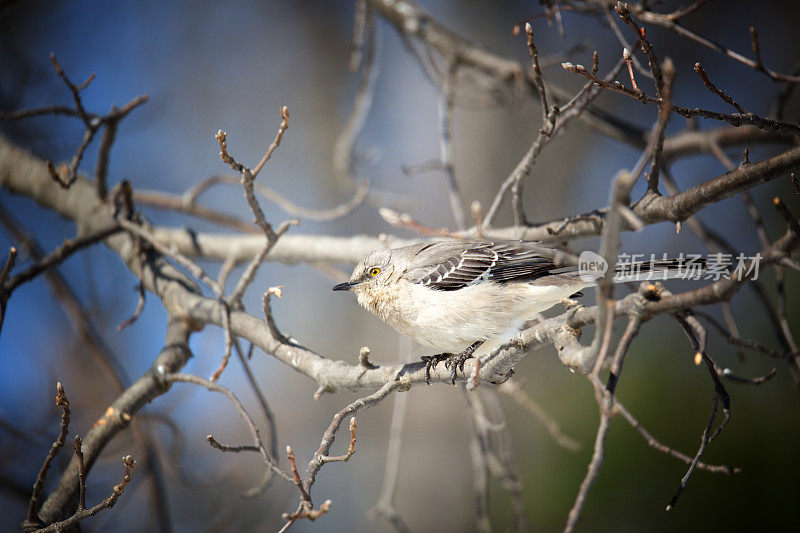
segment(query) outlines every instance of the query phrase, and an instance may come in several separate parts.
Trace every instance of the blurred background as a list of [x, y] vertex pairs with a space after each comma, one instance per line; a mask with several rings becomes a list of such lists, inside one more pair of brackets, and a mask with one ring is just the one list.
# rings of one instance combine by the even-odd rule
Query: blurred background
[[[0, 110], [71, 103], [71, 97], [49, 64], [52, 51], [75, 83], [98, 74], [83, 96], [86, 109], [100, 113], [146, 92], [151, 100], [121, 123], [110, 164], [110, 184], [129, 179], [134, 188], [179, 193], [209, 176], [226, 172], [213, 134], [225, 130], [232, 155], [253, 166], [274, 136], [283, 104], [291, 110], [290, 126], [280, 147], [258, 178], [302, 206], [324, 208], [346, 201], [353, 193], [338, 186], [332, 168], [334, 145], [350, 114], [360, 75], [347, 69], [355, 8], [351, 2], [23, 1], [0, 2]], [[742, 467], [742, 474], [731, 477], [696, 471], [675, 512], [663, 511], [687, 466], [650, 448], [622, 419], [613, 418], [603, 470], [589, 497], [580, 526], [583, 531], [669, 531], [690, 529], [791, 530], [800, 526], [800, 394], [781, 363], [751, 354], [742, 362], [730, 346], [712, 334], [710, 354], [742, 375], [758, 376], [777, 366], [777, 377], [761, 387], [729, 384], [733, 419], [702, 460]], [[0, 339], [0, 530], [16, 530], [25, 516], [30, 488], [57, 430], [60, 414], [53, 402], [56, 380], [63, 383], [72, 406], [71, 435], [85, 432], [116, 394], [93, 363], [43, 278], [14, 292]], [[143, 426], [157, 438], [170, 524], [176, 530], [278, 530], [297, 502], [296, 488], [277, 482], [256, 500], [237, 497], [261, 478], [261, 461], [254, 455], [222, 454], [206, 445], [207, 433], [231, 445], [249, 440], [246, 429], [232, 407], [219, 396], [180, 383], [141, 412]], [[395, 193], [398, 207], [431, 227], [453, 226], [444, 177], [436, 172], [407, 177], [401, 167], [439, 157], [439, 92], [390, 25], [377, 18], [380, 51], [374, 104], [357, 144], [356, 174], [378, 189]], [[577, 453], [560, 448], [536, 419], [502, 395], [529, 519], [537, 531], [561, 530], [587, 468], [599, 414], [589, 382], [568, 372], [549, 348], [535, 351], [516, 368], [527, 390], [583, 446]], [[461, 531], [475, 529], [468, 409], [463, 394], [453, 387], [415, 387], [408, 396], [395, 507], [413, 531]], [[707, 421], [713, 390], [705, 368], [693, 365], [693, 349], [675, 321], [664, 315], [645, 324], [630, 353], [617, 396], [661, 441], [692, 456]], [[284, 297], [272, 306], [280, 328], [329, 358], [357, 362], [359, 347], [369, 345], [374, 362], [391, 363], [404, 357], [399, 336], [345, 295], [329, 291], [333, 281], [311, 266], [266, 263], [245, 298], [246, 308], [259, 316], [261, 294], [267, 286], [283, 285]], [[476, 199], [486, 208], [541, 127], [538, 101], [501, 105], [464, 81], [458, 88], [454, 138], [457, 177], [466, 209]], [[538, 157], [524, 193], [528, 217], [536, 223], [604, 206], [616, 171], [634, 166], [639, 152], [575, 122]], [[58, 267], [92, 315], [128, 384], [145, 372], [164, 343], [165, 312], [151, 295], [138, 322], [118, 334], [115, 327], [136, 308], [136, 280], [114, 254], [96, 245]], [[312, 490], [316, 501], [333, 500], [332, 511], [316, 523], [298, 521], [295, 531], [391, 531], [386, 522], [366, 518], [382, 485], [393, 399], [359, 414], [358, 445], [351, 462], [326, 465]], [[764, 62], [776, 71], [791, 72], [798, 63], [800, 4], [778, 0], [767, 2], [728, 1], [710, 4], [686, 20], [694, 31], [749, 56], [749, 25], [759, 28]], [[754, 113], [769, 114], [782, 87], [748, 68], [658, 28], [647, 28], [659, 57], [670, 56], [677, 66], [675, 103], [731, 112], [705, 88], [691, 67], [700, 60], [714, 82]], [[316, 384], [257, 350], [251, 362], [276, 416], [281, 451], [291, 443], [301, 464], [307, 464], [333, 414], [358, 396], [344, 392], [312, 400]], [[421, 6], [446, 26], [497, 54], [528, 63], [524, 37], [512, 35], [513, 25], [544, 10], [536, 2], [422, 0]], [[565, 39], [542, 18], [534, 23], [546, 79], [576, 92], [583, 82], [560, 68], [562, 59], [591, 66], [591, 51], [598, 50], [603, 74], [622, 53], [616, 39], [593, 18], [564, 12]], [[84, 131], [80, 121], [59, 116], [0, 123], [4, 136], [53, 162], [70, 159]], [[157, 528], [144, 468], [113, 509], [81, 523], [87, 531], [137, 531]], [[14, 217], [49, 251], [75, 232], [71, 224], [29, 201], [0, 190], [0, 208]], [[622, 236], [627, 253], [706, 253], [702, 243], [689, 232], [664, 223]], [[741, 198], [735, 196], [699, 216], [748, 255], [762, 249]], [[368, 202], [340, 221], [321, 223], [304, 221], [290, 232], [333, 235], [416, 235], [389, 226]], [[108, 447], [88, 479], [88, 503], [105, 498], [121, 475], [119, 456], [138, 452], [129, 434], [120, 435]], [[191, 338], [194, 357], [184, 371], [207, 377], [218, 366], [223, 350], [223, 332], [210, 326]], [[752, 190], [773, 239], [784, 233], [783, 222], [770, 206], [778, 194], [797, 215], [800, 207], [789, 180], [778, 180]], [[741, 335], [778, 346], [750, 290], [732, 300]], [[711, 155], [678, 161], [672, 174], [683, 189], [725, 171]], [[649, 129], [657, 110], [620, 95], [602, 94], [597, 105]], [[246, 219], [251, 217], [239, 187], [219, 187], [201, 202]], [[510, 528], [509, 495], [494, 481], [490, 493], [490, 515], [495, 531]], [[202, 231], [227, 231], [182, 215], [142, 208], [153, 223]], [[221, 379], [258, 413], [240, 366], [234, 359]], [[798, 315], [798, 276], [788, 271], [789, 319], [796, 327]], [[57, 480], [70, 453], [64, 451], [51, 469], [46, 490]], [[265, 215], [274, 224], [291, 217], [264, 200]], [[753, 162], [780, 151], [780, 147], [751, 147]], [[89, 172], [97, 156], [95, 141], [80, 168]], [[573, 250], [597, 249], [597, 239], [575, 241]], [[668, 135], [685, 129], [686, 121], [673, 115]], [[679, 2], [656, 2], [654, 10], [672, 12]], [[496, 220], [499, 227], [513, 222], [507, 207]], [[798, 104], [789, 105], [786, 120], [798, 120]], [[0, 231], [0, 250], [17, 243]], [[341, 434], [334, 449], [344, 451], [347, 439]], [[765, 273], [766, 286], [772, 291], [774, 275]], [[410, 358], [428, 353], [413, 345]]]

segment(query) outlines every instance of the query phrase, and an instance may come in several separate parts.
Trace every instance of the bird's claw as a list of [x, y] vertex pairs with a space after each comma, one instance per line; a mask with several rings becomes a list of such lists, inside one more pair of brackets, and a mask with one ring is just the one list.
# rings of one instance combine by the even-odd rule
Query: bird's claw
[[[426, 383], [430, 386], [430, 372], [431, 368], [436, 368], [437, 364], [441, 361], [449, 361], [454, 355], [447, 353], [441, 353], [433, 355], [429, 356], [422, 356], [421, 358], [426, 364]], [[450, 368], [449, 367], [449, 363], [446, 362], [446, 367]]]
[[422, 356], [421, 358], [426, 364], [426, 382], [430, 386], [430, 369], [435, 367], [441, 361], [445, 361], [445, 367], [451, 370], [451, 383], [455, 385], [457, 374], [457, 370], [461, 370], [463, 374], [465, 361], [473, 357], [473, 353], [482, 343], [482, 341], [477, 341], [458, 354], [442, 353], [430, 356]]
[[457, 369], [459, 369], [463, 372], [463, 368], [465, 361], [469, 358], [473, 356], [469, 352], [468, 354], [466, 350], [458, 354], [451, 355], [445, 362], [445, 367], [451, 370], [451, 382], [454, 386], [457, 376]]

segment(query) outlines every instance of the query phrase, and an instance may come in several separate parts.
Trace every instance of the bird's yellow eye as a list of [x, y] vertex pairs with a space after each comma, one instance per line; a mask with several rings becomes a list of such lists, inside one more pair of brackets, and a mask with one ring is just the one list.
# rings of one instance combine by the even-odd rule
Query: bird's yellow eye
[[369, 270], [369, 275], [373, 277], [377, 276], [381, 272], [380, 268], [374, 267]]

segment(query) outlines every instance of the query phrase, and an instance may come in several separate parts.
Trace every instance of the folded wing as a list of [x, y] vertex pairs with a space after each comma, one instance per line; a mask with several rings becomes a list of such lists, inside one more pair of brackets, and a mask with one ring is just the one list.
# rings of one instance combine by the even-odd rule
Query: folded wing
[[455, 290], [486, 281], [502, 282], [515, 281], [531, 281], [550, 274], [558, 268], [551, 258], [554, 251], [537, 243], [518, 241], [449, 241], [431, 243], [420, 249], [412, 262], [412, 267], [402, 276], [413, 283], [421, 284], [437, 290]]

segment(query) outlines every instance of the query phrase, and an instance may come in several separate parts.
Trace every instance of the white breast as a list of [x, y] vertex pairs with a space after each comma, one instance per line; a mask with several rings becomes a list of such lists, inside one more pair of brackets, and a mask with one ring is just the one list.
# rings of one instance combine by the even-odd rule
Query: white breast
[[477, 341], [499, 338], [506, 340], [512, 336], [525, 321], [550, 308], [577, 291], [582, 286], [542, 286], [520, 283], [502, 285], [494, 282], [486, 282], [451, 291], [442, 291], [401, 280], [388, 286], [358, 292], [359, 303], [377, 315], [398, 331], [425, 345], [447, 353], [458, 353]]

